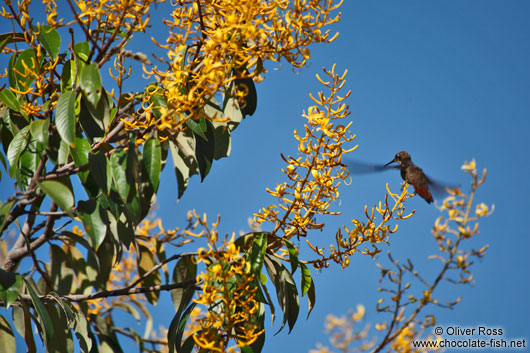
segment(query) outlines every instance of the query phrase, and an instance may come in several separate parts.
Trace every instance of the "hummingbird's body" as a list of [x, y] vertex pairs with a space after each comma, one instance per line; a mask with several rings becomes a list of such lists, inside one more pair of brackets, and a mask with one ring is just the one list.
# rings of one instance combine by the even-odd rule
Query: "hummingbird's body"
[[414, 187], [416, 193], [426, 200], [427, 203], [433, 203], [433, 198], [429, 189], [429, 180], [424, 173], [422, 169], [414, 164], [411, 160], [409, 153], [405, 151], [403, 151], [396, 154], [394, 159], [390, 162], [385, 165], [385, 167], [394, 162], [398, 163], [403, 180], [410, 184]]

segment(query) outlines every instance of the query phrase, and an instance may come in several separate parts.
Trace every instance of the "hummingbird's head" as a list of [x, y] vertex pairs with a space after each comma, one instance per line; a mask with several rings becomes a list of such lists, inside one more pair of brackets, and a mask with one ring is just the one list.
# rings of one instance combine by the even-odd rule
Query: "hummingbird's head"
[[411, 158], [409, 153], [405, 151], [401, 151], [395, 155], [394, 159], [385, 165], [385, 167], [392, 163], [396, 162], [397, 163], [400, 165], [402, 165], [408, 161], [411, 161]]

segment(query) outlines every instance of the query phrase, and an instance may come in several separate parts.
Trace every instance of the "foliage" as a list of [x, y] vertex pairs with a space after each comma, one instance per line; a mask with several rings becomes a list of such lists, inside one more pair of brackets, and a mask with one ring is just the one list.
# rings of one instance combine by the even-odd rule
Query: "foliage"
[[[22, 0], [15, 4], [7, 0], [0, 15], [12, 23], [12, 32], [0, 34], [0, 49], [8, 64], [1, 78], [0, 103], [0, 160], [15, 189], [0, 206], [0, 305], [11, 311], [11, 317], [0, 316], [0, 349], [15, 350], [15, 331], [24, 339], [27, 351], [36, 352], [40, 338], [48, 351], [121, 352], [124, 337], [135, 341], [140, 351], [261, 352], [265, 341], [265, 317], [276, 318], [275, 301], [282, 312], [281, 330], [287, 325], [290, 333], [299, 318], [300, 296], [307, 297], [310, 314], [316, 303], [315, 288], [310, 268], [324, 269], [334, 262], [345, 268], [354, 254], [376, 256], [402, 222], [415, 212], [405, 212], [405, 201], [412, 196], [405, 183], [400, 194], [388, 192], [383, 201], [347, 226], [337, 229], [328, 253], [311, 238], [311, 230], [323, 230], [325, 218], [341, 214], [335, 209], [340, 187], [350, 178], [342, 157], [355, 149], [349, 123], [342, 122], [350, 113], [345, 101], [350, 93], [342, 94], [346, 73], [338, 75], [333, 68], [316, 77], [326, 90], [311, 97], [314, 103], [304, 114], [304, 133], [295, 132], [299, 156], [284, 156], [286, 180], [267, 192], [276, 200], [255, 213], [253, 230], [237, 238], [233, 235], [219, 236], [219, 220], [209, 224], [206, 216], [189, 210], [185, 224], [170, 230], [148, 214], [155, 204], [162, 172], [170, 157], [178, 184], [177, 198], [183, 197], [190, 177], [198, 173], [203, 180], [216, 160], [229, 156], [231, 135], [244, 117], [254, 114], [258, 102], [255, 83], [265, 79], [267, 64], [284, 61], [296, 68], [303, 67], [310, 57], [309, 45], [335, 40], [326, 27], [340, 20], [334, 13], [341, 5], [330, 0], [287, 1], [223, 0], [173, 1], [170, 5], [157, 0], [66, 1], [63, 9], [53, 0], [35, 4]], [[164, 22], [168, 30], [165, 44], [154, 41], [152, 57], [131, 49], [139, 36], [149, 28], [150, 16], [159, 6], [171, 10]], [[174, 309], [173, 319], [161, 333], [154, 332], [151, 305], [158, 305], [163, 291], [170, 291]], [[144, 324], [144, 333], [117, 324], [121, 312]], [[468, 268], [467, 255], [454, 253], [447, 263]], [[405, 330], [396, 326], [389, 333], [392, 342]], [[307, 246], [294, 247], [293, 237], [306, 239]], [[447, 204], [455, 218], [459, 215], [456, 204]], [[431, 296], [414, 299], [425, 306]], [[39, 6], [44, 7], [45, 20], [38, 17]], [[131, 80], [142, 75], [146, 80]]]
[[[462, 297], [447, 301], [435, 298], [434, 292], [442, 283], [446, 282], [458, 285], [472, 283], [473, 276], [470, 269], [476, 259], [483, 258], [488, 247], [484, 246], [479, 249], [473, 249], [468, 244], [479, 232], [479, 219], [490, 215], [494, 210], [483, 203], [474, 204], [474, 198], [478, 187], [484, 183], [486, 176], [486, 169], [479, 180], [475, 161], [463, 164], [462, 169], [472, 177], [470, 194], [465, 194], [457, 189], [449, 190], [450, 195], [445, 199], [439, 209], [447, 214], [436, 219], [431, 233], [441, 252], [429, 258], [440, 261], [440, 268], [430, 281], [426, 278], [410, 259], [405, 263], [401, 263], [388, 253], [390, 267], [378, 266], [381, 270], [380, 291], [386, 295], [377, 302], [377, 312], [389, 314], [390, 318], [385, 322], [379, 322], [374, 326], [379, 333], [368, 339], [371, 325], [365, 324], [364, 328], [356, 328], [362, 323], [365, 312], [364, 306], [359, 305], [356, 312], [340, 318], [330, 314], [326, 321], [326, 329], [329, 334], [331, 346], [341, 352], [379, 352], [385, 350], [399, 352], [415, 352], [438, 351], [436, 344], [431, 348], [415, 348], [413, 342], [421, 339], [435, 341], [441, 339], [435, 335], [425, 336], [426, 331], [436, 325], [436, 318], [430, 314], [424, 314], [425, 308], [430, 305], [453, 309]], [[319, 344], [311, 353], [332, 353], [329, 349]], [[412, 281], [416, 282], [422, 289], [416, 288]]]

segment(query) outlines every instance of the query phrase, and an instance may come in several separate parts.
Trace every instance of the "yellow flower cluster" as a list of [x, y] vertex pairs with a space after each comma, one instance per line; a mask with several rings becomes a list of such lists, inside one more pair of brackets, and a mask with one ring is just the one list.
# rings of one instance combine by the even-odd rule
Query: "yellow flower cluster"
[[[235, 348], [247, 346], [253, 343], [262, 332], [259, 328], [256, 318], [260, 305], [255, 298], [256, 288], [252, 283], [254, 276], [251, 272], [250, 265], [234, 243], [234, 235], [229, 239], [225, 238], [221, 246], [217, 246], [218, 238], [217, 226], [219, 220], [209, 229], [205, 217], [199, 219], [205, 230], [202, 234], [208, 241], [208, 249], [200, 248], [197, 252], [197, 262], [206, 264], [206, 270], [197, 276], [197, 281], [201, 287], [201, 291], [194, 302], [206, 308], [206, 314], [201, 310], [195, 312], [196, 317], [191, 326], [195, 343], [203, 349], [213, 352], [235, 352]], [[230, 347], [228, 346], [233, 339], [237, 345]]]
[[[257, 81], [263, 78], [261, 74], [265, 72], [263, 65], [264, 60], [279, 61], [283, 58], [296, 67], [302, 67], [310, 55], [307, 46], [312, 43], [332, 41], [336, 38], [322, 28], [339, 20], [339, 16], [332, 17], [331, 12], [339, 7], [340, 3], [335, 5], [332, 0], [319, 1], [313, 0], [294, 1], [284, 0], [267, 1], [245, 0], [206, 0], [200, 1], [179, 2], [173, 11], [170, 20], [165, 21], [170, 33], [166, 44], [157, 44], [168, 51], [168, 67], [165, 71], [155, 68], [145, 71], [149, 75], [153, 75], [158, 82], [144, 97], [145, 120], [135, 122], [139, 126], [148, 126], [155, 123], [159, 130], [167, 130], [172, 133], [179, 132], [187, 119], [197, 119], [203, 116], [202, 109], [218, 92], [235, 96], [245, 96], [245, 91], [233, 86], [232, 81], [242, 78], [252, 78]], [[164, 101], [164, 105], [153, 103], [161, 99]], [[204, 117], [213, 120], [218, 117]]]
[[[145, 31], [149, 21], [147, 14], [152, 3], [157, 3], [162, 1], [152, 0], [75, 0], [79, 10], [78, 17], [81, 22], [85, 24], [95, 24], [96, 31], [108, 31], [111, 33], [120, 30], [125, 32], [132, 31]], [[52, 6], [48, 0], [47, 8]]]
[[341, 76], [335, 73], [335, 65], [331, 71], [324, 70], [330, 81], [324, 81], [317, 75], [318, 80], [330, 90], [330, 96], [326, 98], [321, 91], [318, 95], [318, 99], [311, 97], [318, 106], [310, 107], [304, 116], [307, 120], [305, 127], [305, 135], [301, 137], [295, 129], [294, 136], [299, 141], [298, 148], [300, 154], [299, 158], [281, 156], [289, 164], [283, 171], [290, 181], [278, 184], [274, 190], [266, 189], [270, 194], [278, 199], [278, 206], [272, 205], [263, 208], [254, 215], [257, 223], [272, 222], [274, 226], [273, 235], [277, 234], [281, 229], [282, 236], [288, 239], [294, 236], [305, 236], [310, 229], [321, 229], [323, 225], [316, 222], [315, 216], [340, 214], [329, 210], [331, 203], [339, 198], [338, 186], [349, 177], [349, 173], [341, 162], [343, 154], [353, 151], [356, 147], [345, 149], [343, 145], [355, 138], [348, 129], [351, 123], [346, 126], [335, 123], [349, 115], [349, 108], [343, 102], [351, 92], [342, 97], [338, 95], [339, 91], [344, 85], [346, 72]]
[[[403, 220], [413, 216], [414, 210], [406, 215], [404, 201], [415, 195], [408, 192], [408, 184], [404, 182], [401, 194], [395, 194], [390, 191], [388, 184], [386, 186], [388, 192], [385, 196], [384, 204], [381, 203], [373, 208], [369, 214], [367, 205], [365, 208], [365, 214], [367, 219], [364, 223], [356, 219], [351, 220], [354, 226], [351, 230], [344, 225], [344, 235], [340, 227], [336, 233], [336, 245], [330, 244], [330, 255], [326, 256], [323, 249], [321, 249], [307, 241], [310, 246], [320, 258], [310, 261], [316, 268], [328, 267], [330, 259], [339, 264], [344, 268], [349, 265], [349, 256], [353, 255], [356, 251], [360, 253], [374, 257], [382, 251], [375, 244], [382, 243], [387, 244], [389, 235], [394, 233], [398, 230], [398, 225], [391, 227], [388, 221], [395, 220]], [[372, 249], [366, 247], [360, 248], [361, 245], [366, 245], [366, 242], [370, 244]], [[394, 204], [391, 206], [388, 200], [389, 195], [392, 199]]]
[[[436, 340], [431, 336], [427, 336], [426, 338], [422, 338], [424, 329], [421, 329], [419, 332], [414, 323], [410, 323], [409, 325], [405, 327], [395, 339], [391, 341], [390, 345], [391, 351], [395, 352], [404, 353], [417, 353], [434, 352], [439, 351], [439, 347], [421, 347], [417, 348], [413, 345], [413, 341], [417, 341], [420, 339], [423, 341], [431, 341]], [[437, 336], [438, 341], [441, 338]]]

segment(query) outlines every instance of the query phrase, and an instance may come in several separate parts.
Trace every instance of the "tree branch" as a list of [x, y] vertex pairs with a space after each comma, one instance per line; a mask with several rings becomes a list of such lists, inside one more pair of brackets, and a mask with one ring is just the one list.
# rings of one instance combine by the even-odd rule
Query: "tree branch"
[[[180, 288], [187, 288], [191, 287], [195, 290], [201, 289], [196, 284], [194, 278], [189, 280], [183, 281], [178, 283], [154, 286], [131, 288], [123, 288], [115, 290], [103, 291], [90, 294], [79, 294], [60, 296], [60, 299], [72, 302], [81, 302], [103, 298], [119, 296], [162, 291], [169, 291]], [[57, 302], [57, 296], [51, 295], [38, 296], [40, 300], [46, 302]], [[27, 294], [20, 294], [18, 298], [27, 302], [31, 302], [31, 296]], [[0, 300], [0, 306], [5, 306], [4, 302]]]

